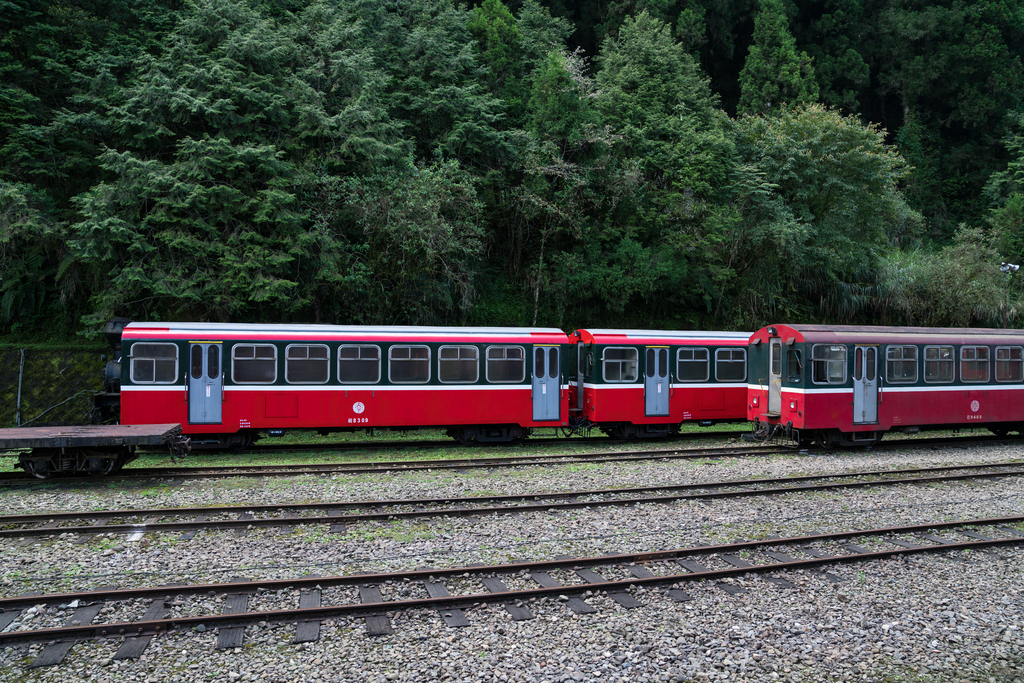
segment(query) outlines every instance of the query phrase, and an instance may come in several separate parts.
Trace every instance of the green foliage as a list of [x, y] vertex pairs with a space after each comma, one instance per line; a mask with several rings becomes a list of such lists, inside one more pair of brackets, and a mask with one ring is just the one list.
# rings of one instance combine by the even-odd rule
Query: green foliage
[[980, 229], [961, 226], [953, 244], [935, 253], [894, 251], [881, 260], [879, 276], [880, 293], [879, 301], [888, 322], [911, 325], [958, 327], [1000, 325], [1006, 283], [998, 268], [1000, 259], [990, 234]]
[[347, 200], [367, 240], [363, 258], [368, 278], [366, 296], [357, 312], [362, 319], [375, 324], [406, 323], [432, 324], [461, 322], [474, 301], [473, 273], [476, 259], [480, 259], [482, 231], [477, 222], [480, 208], [470, 176], [453, 160], [429, 166], [399, 168], [373, 176], [351, 180]]
[[[776, 266], [785, 263], [787, 278], [775, 277], [775, 286], [767, 292], [756, 282], [750, 284], [746, 308], [755, 319], [774, 318], [776, 306], [789, 311], [800, 299], [818, 304], [804, 313], [848, 320], [864, 307], [877, 260], [890, 243], [921, 231], [921, 218], [908, 208], [896, 188], [907, 169], [905, 160], [885, 141], [882, 131], [816, 104], [783, 110], [776, 116], [743, 117], [734, 123], [738, 153], [749, 170], [738, 177], [735, 187], [746, 227], [751, 233], [752, 260], [767, 259]], [[770, 238], [757, 234], [763, 226]]]
[[738, 112], [742, 114], [766, 113], [786, 106], [814, 102], [818, 99], [818, 86], [815, 80], [811, 59], [807, 54], [796, 50], [781, 0], [759, 0], [760, 7], [755, 19], [753, 41], [739, 77], [741, 91]]
[[[441, 0], [299, 2], [295, 0], [0, 1], [0, 315], [8, 329], [59, 332], [84, 314], [87, 326], [114, 312], [135, 317], [338, 322], [472, 322], [749, 328], [769, 320], [908, 321], [910, 314], [890, 297], [900, 295], [925, 307], [915, 320], [999, 322], [988, 309], [959, 310], [934, 289], [959, 286], [932, 270], [944, 264], [965, 278], [988, 259], [1024, 260], [1021, 82], [1024, 47], [1024, 1], [815, 0], [796, 4], [773, 0], [617, 0], [601, 3], [483, 0], [468, 6]], [[984, 249], [956, 237], [958, 225], [986, 225]]]
[[8, 323], [23, 323], [45, 310], [54, 310], [48, 299], [53, 296], [53, 280], [63, 254], [62, 229], [52, 218], [52, 208], [44, 197], [32, 187], [0, 181], [0, 318]]

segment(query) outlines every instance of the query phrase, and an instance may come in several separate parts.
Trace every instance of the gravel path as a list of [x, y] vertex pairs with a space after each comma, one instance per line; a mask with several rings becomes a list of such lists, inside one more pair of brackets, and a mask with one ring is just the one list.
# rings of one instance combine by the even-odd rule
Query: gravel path
[[[0, 649], [1, 681], [432, 681], [930, 681], [1024, 681], [1024, 551], [1023, 547], [952, 557], [919, 556], [830, 568], [838, 584], [817, 572], [785, 573], [794, 588], [779, 588], [752, 574], [730, 582], [748, 591], [734, 596], [706, 581], [681, 586], [693, 599], [676, 603], [657, 588], [631, 590], [643, 607], [627, 611], [601, 593], [586, 598], [597, 613], [577, 616], [556, 598], [528, 604], [536, 619], [515, 623], [498, 603], [466, 610], [471, 626], [452, 630], [433, 609], [392, 615], [394, 635], [368, 638], [362, 620], [336, 619], [323, 624], [320, 642], [293, 646], [294, 625], [249, 626], [242, 649], [216, 651], [216, 632], [186, 632], [156, 638], [141, 661], [112, 662], [119, 641], [78, 643], [61, 666], [27, 670], [40, 646]], [[737, 540], [960, 519], [1024, 514], [1024, 477], [979, 482], [883, 488], [493, 517], [365, 523], [333, 535], [323, 526], [299, 526], [292, 534], [254, 528], [241, 538], [230, 532], [201, 532], [189, 542], [172, 533], [127, 543], [124, 536], [98, 537], [80, 545], [77, 534], [45, 539], [0, 541], [0, 593], [10, 596], [37, 590], [222, 582], [238, 577], [264, 579], [551, 559], [557, 556], [639, 552]], [[1024, 460], [1024, 446], [851, 454], [822, 457], [792, 456], [722, 461], [579, 465], [457, 474], [448, 471], [355, 477], [309, 477], [286, 480], [197, 482], [125, 490], [112, 483], [0, 493], [0, 512], [239, 504], [530, 493], [925, 466]], [[74, 609], [50, 607], [13, 622], [11, 629], [64, 624]], [[223, 608], [217, 598], [203, 596], [173, 605], [176, 614], [212, 614]], [[110, 606], [102, 619], [138, 619], [148, 605], [136, 602]], [[355, 601], [355, 588], [333, 588], [322, 593], [325, 605]], [[252, 596], [252, 609], [299, 597], [286, 591]], [[422, 586], [383, 585], [385, 600], [420, 594]], [[447, 582], [451, 591], [482, 592], [478, 584], [462, 578]], [[600, 568], [609, 579], [626, 575], [624, 569]], [[527, 584], [523, 577], [510, 577], [510, 586]]]

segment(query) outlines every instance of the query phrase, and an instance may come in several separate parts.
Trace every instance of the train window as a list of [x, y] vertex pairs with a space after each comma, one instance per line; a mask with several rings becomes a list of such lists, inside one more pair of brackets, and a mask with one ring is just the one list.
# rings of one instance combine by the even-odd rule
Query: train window
[[787, 381], [793, 383], [800, 383], [802, 372], [802, 365], [801, 352], [796, 349], [789, 349], [787, 352], [787, 366], [788, 370]]
[[653, 378], [656, 370], [656, 350], [652, 348], [648, 348], [646, 352], [646, 376], [649, 378]]
[[475, 383], [478, 378], [478, 349], [473, 346], [442, 346], [439, 350], [439, 381], [446, 383]]
[[677, 376], [680, 382], [706, 382], [710, 377], [709, 351], [705, 348], [687, 348], [678, 350], [677, 361]]
[[951, 383], [954, 379], [954, 350], [952, 346], [925, 346], [925, 367], [924, 378], [926, 383]]
[[220, 362], [220, 345], [210, 345], [208, 348], [208, 361], [207, 374], [209, 378], [217, 378], [220, 374], [220, 370], [219, 366]]
[[903, 383], [910, 384], [917, 382], [918, 366], [918, 350], [916, 346], [908, 345], [895, 346], [891, 345], [886, 348], [886, 381], [893, 384]]
[[268, 384], [275, 382], [277, 369], [276, 356], [277, 350], [275, 346], [264, 344], [236, 344], [232, 349], [232, 379], [237, 384]]
[[817, 344], [812, 347], [812, 381], [816, 384], [844, 384], [846, 381], [847, 345]]
[[372, 345], [344, 345], [339, 348], [338, 373], [338, 379], [340, 383], [351, 384], [370, 384], [380, 382], [380, 348]]
[[734, 348], [732, 349], [724, 348], [716, 350], [716, 380], [722, 382], [737, 382], [746, 380], [746, 349], [742, 348]]
[[322, 384], [327, 382], [329, 378], [329, 348], [325, 345], [290, 345], [286, 347], [285, 370], [285, 376], [286, 382], [294, 384]]
[[1022, 355], [1022, 347], [996, 347], [996, 369], [995, 373], [997, 382], [1021, 382], [1024, 377], [1024, 355]]
[[515, 383], [522, 382], [525, 378], [526, 365], [524, 348], [520, 346], [493, 346], [486, 349], [486, 378], [488, 382], [497, 383]]
[[178, 347], [174, 344], [152, 343], [136, 343], [131, 348], [131, 379], [133, 383], [173, 383], [177, 376]]
[[603, 371], [605, 382], [632, 382], [637, 379], [638, 351], [635, 347], [606, 347], [603, 352]]
[[981, 383], [989, 381], [989, 346], [962, 346], [961, 351], [961, 380], [966, 383]]
[[201, 344], [195, 344], [191, 346], [190, 353], [191, 358], [190, 363], [190, 371], [192, 379], [203, 379], [203, 348]]
[[389, 350], [389, 378], [392, 383], [427, 383], [430, 378], [430, 351], [428, 346], [392, 346]]

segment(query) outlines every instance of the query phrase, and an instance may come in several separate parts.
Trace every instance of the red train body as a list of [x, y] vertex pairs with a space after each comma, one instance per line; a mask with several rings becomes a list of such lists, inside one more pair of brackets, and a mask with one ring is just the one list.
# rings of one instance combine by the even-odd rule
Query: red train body
[[180, 423], [196, 444], [245, 445], [260, 430], [311, 429], [323, 432], [375, 428], [442, 427], [462, 442], [515, 442], [539, 427], [584, 428], [596, 426], [617, 437], [662, 436], [677, 430], [680, 423], [695, 420], [706, 424], [745, 420], [746, 334], [581, 330], [569, 335], [557, 329], [509, 328], [460, 328], [182, 323], [130, 323], [121, 334], [121, 421], [126, 424]]
[[680, 423], [695, 422], [706, 425], [745, 420], [747, 334], [730, 332], [651, 331], [593, 329], [575, 331], [572, 336], [577, 345], [577, 387], [584, 387], [574, 407], [588, 423], [595, 424], [608, 433], [622, 438], [663, 436], [678, 430]]
[[985, 426], [998, 435], [1022, 429], [1024, 393], [1024, 333], [1016, 330], [871, 327], [802, 325], [772, 325], [752, 334], [750, 341], [747, 417], [760, 426], [761, 433], [785, 433], [805, 443], [816, 440], [826, 445], [872, 444], [889, 431], [915, 432], [927, 429]]

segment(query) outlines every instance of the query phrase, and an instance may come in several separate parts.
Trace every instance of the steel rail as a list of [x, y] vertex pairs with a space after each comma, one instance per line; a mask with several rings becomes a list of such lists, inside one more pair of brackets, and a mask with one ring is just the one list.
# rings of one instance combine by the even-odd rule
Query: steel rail
[[[372, 603], [187, 617], [177, 617], [161, 620], [78, 626], [0, 633], [0, 647], [29, 642], [150, 635], [202, 625], [206, 628], [244, 625], [260, 622], [313, 621], [345, 616], [369, 616], [421, 608], [464, 609], [483, 604], [626, 590], [636, 586], [653, 586], [765, 573], [944, 551], [981, 549], [998, 546], [1024, 543], [1024, 534], [1007, 529], [1018, 536], [917, 546], [707, 571], [513, 591]], [[0, 599], [0, 608], [6, 610], [56, 602], [87, 601], [97, 602], [200, 594], [204, 593], [239, 594], [288, 588], [301, 590], [326, 586], [378, 584], [398, 579], [423, 580], [456, 575], [506, 574], [522, 571], [604, 566], [613, 564], [638, 563], [770, 546], [777, 546], [971, 526], [990, 526], [1024, 521], [1024, 517], [1007, 517], [863, 530], [626, 555], [593, 557], [479, 567], [419, 570], [410, 572], [136, 589], [44, 595]]]
[[[725, 457], [743, 457], [790, 453], [791, 449], [775, 447], [751, 446], [743, 448], [687, 449], [672, 449], [583, 454], [574, 454], [418, 461], [414, 460], [382, 462], [370, 465], [348, 463], [267, 465], [236, 465], [219, 467], [155, 468], [131, 468], [122, 470], [119, 474], [95, 479], [103, 482], [133, 480], [156, 477], [182, 479], [192, 479], [226, 477], [272, 477], [329, 474], [369, 474], [385, 472], [410, 472], [441, 469], [470, 469], [506, 467], [547, 466], [565, 464], [624, 462], [647, 460], [695, 459]], [[24, 472], [2, 472], [0, 486], [23, 482], [36, 483], [43, 481], [51, 482], [55, 479], [38, 479]]]
[[267, 528], [315, 524], [352, 524], [358, 522], [448, 516], [452, 517], [572, 509], [666, 503], [688, 500], [732, 498], [907, 484], [926, 484], [1024, 475], [1024, 463], [999, 463], [988, 465], [953, 466], [904, 470], [879, 470], [861, 473], [813, 475], [775, 479], [754, 479], [626, 489], [597, 490], [533, 495], [359, 502], [335, 504], [297, 504], [136, 510], [104, 513], [62, 513], [1, 516], [0, 525], [79, 519], [103, 520], [108, 517], [175, 515], [222, 514], [240, 512], [293, 510], [331, 510], [374, 507], [422, 505], [456, 505], [483, 501], [543, 499], [547, 500], [650, 491], [680, 491], [801, 482], [828, 479], [987, 468], [1012, 466], [1014, 470], [992, 471], [925, 477], [877, 479], [730, 491], [710, 490], [702, 493], [530, 504], [403, 511], [385, 511], [344, 515], [318, 515], [253, 519], [216, 520], [84, 525], [80, 526], [0, 529], [0, 538], [49, 536], [71, 532], [93, 535], [104, 533], [164, 532], [206, 529]]
[[[312, 450], [327, 449], [343, 451], [362, 450], [378, 450], [396, 448], [443, 448], [463, 445], [453, 439], [438, 440], [403, 441], [399, 440], [389, 441], [339, 442], [318, 444], [310, 443], [288, 444], [275, 444], [265, 443], [248, 447], [244, 452], [254, 454], [263, 451], [268, 453], [293, 450]], [[571, 437], [567, 438], [543, 437], [528, 437], [526, 441], [529, 445], [554, 445], [604, 443], [621, 443], [622, 441], [609, 436], [589, 437]], [[751, 432], [749, 430], [724, 432], [720, 431], [703, 433], [695, 432], [688, 432], [671, 435], [662, 439], [673, 441], [691, 441], [705, 439], [737, 438]], [[465, 445], [465, 447], [505, 447], [509, 444], [485, 442], [476, 444]]]

